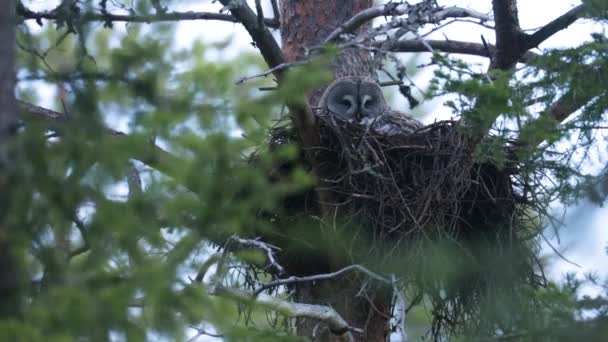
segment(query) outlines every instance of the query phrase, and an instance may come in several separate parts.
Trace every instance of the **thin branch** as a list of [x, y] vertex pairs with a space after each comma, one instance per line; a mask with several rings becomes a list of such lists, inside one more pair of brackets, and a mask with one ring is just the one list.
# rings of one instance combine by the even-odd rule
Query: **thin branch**
[[288, 285], [298, 283], [315, 281], [324, 280], [335, 278], [345, 273], [352, 271], [358, 271], [365, 274], [371, 278], [386, 284], [391, 284], [390, 280], [384, 277], [373, 272], [361, 265], [355, 264], [343, 268], [335, 272], [323, 274], [311, 275], [313, 276], [299, 277], [293, 276], [286, 279], [280, 279], [263, 284], [255, 293], [257, 295], [270, 288], [283, 285]]
[[261, 73], [241, 78], [235, 82], [237, 83], [235, 84], [241, 84], [245, 82], [256, 78], [265, 77], [293, 66], [309, 64], [310, 60], [302, 60], [304, 61], [299, 61], [288, 63], [282, 63]]
[[527, 37], [527, 47], [528, 49], [536, 47], [556, 33], [566, 28], [580, 18], [584, 12], [585, 8], [585, 4], [580, 4], [582, 5], [577, 6], [544, 26], [533, 34]]
[[217, 338], [224, 338], [224, 335], [211, 333], [202, 328], [201, 328], [194, 326], [190, 326], [190, 328], [197, 331], [197, 334], [191, 338], [186, 341], [188, 342], [192, 342], [196, 341], [199, 337], [203, 336], [207, 336]]
[[75, 249], [68, 254], [68, 259], [71, 259], [86, 252], [90, 249], [90, 245], [87, 237], [87, 233], [86, 228], [84, 224], [80, 219], [76, 218], [74, 218], [73, 222], [74, 222], [76, 226], [79, 231], [83, 241], [83, 244], [79, 247]]
[[258, 25], [261, 29], [264, 28], [264, 15], [263, 8], [261, 2], [261, 0], [255, 0], [256, 9], [258, 20]]
[[277, 0], [270, 0], [273, 12], [274, 17], [273, 19], [280, 23], [280, 11]]
[[[165, 150], [154, 144], [150, 143], [142, 148], [136, 148], [130, 149], [132, 154], [130, 157], [139, 161], [161, 172], [173, 177], [178, 177], [180, 173], [180, 166], [184, 165], [184, 161]], [[61, 130], [69, 121], [67, 117], [61, 113], [41, 107], [22, 101], [18, 101], [18, 107], [22, 117], [32, 120], [42, 121], [48, 124], [51, 129], [57, 129]], [[108, 134], [115, 139], [127, 139], [131, 138], [130, 136], [118, 131], [107, 129]], [[187, 187], [189, 184], [183, 184]], [[196, 191], [196, 189], [191, 190]]]
[[[488, 49], [483, 44], [451, 40], [417, 40], [402, 40], [392, 43], [389, 48], [391, 52], [430, 52], [428, 48], [429, 46], [434, 50], [449, 53], [454, 53], [481, 56], [482, 57], [491, 57], [488, 53]], [[542, 57], [539, 54], [529, 51], [520, 58], [519, 62], [526, 63], [535, 58]], [[495, 45], [488, 44], [488, 46], [490, 53], [494, 53], [496, 49]], [[375, 44], [381, 48], [381, 42]]]
[[[106, 13], [86, 12], [78, 14], [77, 20], [83, 22], [101, 21], [104, 22], [124, 22], [143, 23], [200, 20], [226, 21], [225, 22], [237, 23], [240, 21], [231, 15], [219, 13], [205, 12], [198, 12], [189, 11], [185, 12], [158, 12], [155, 14], [120, 14]], [[40, 22], [42, 20], [56, 20], [60, 19], [60, 14], [55, 11], [47, 11], [35, 12], [28, 9], [23, 6], [18, 6], [18, 15], [25, 20], [35, 20]], [[263, 21], [266, 26], [273, 28], [279, 28], [279, 22], [275, 19], [265, 18]]]
[[284, 268], [280, 265], [275, 256], [275, 251], [280, 251], [281, 249], [273, 245], [259, 240], [247, 239], [243, 239], [236, 236], [231, 236], [230, 240], [236, 243], [243, 248], [252, 248], [260, 250], [264, 252], [266, 256], [267, 260], [267, 268], [273, 268], [276, 274], [280, 275], [284, 275], [286, 273]]

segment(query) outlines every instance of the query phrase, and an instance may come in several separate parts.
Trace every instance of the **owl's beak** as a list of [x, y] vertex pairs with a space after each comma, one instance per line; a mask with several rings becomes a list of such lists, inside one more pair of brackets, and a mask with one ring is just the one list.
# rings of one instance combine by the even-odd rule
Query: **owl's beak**
[[359, 105], [355, 110], [354, 114], [355, 120], [359, 122], [363, 119], [363, 115], [362, 110], [361, 112]]

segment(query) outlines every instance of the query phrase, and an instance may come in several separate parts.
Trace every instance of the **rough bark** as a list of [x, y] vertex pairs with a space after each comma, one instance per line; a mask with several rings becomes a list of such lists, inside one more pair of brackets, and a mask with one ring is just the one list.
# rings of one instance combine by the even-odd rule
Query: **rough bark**
[[[290, 0], [282, 0], [281, 5], [281, 15], [280, 30], [284, 55], [288, 63], [304, 59], [309, 49], [320, 45], [336, 28], [359, 12], [372, 6], [373, 2], [369, 0], [308, 0], [304, 1]], [[333, 71], [336, 77], [345, 76], [358, 76], [375, 77], [374, 64], [369, 52], [359, 49], [351, 48], [343, 51], [335, 60], [332, 66]], [[310, 106], [315, 106], [323, 89], [318, 89], [311, 97]], [[369, 24], [363, 26], [358, 32], [369, 29]]]
[[517, 0], [493, 0], [493, 9], [496, 27], [496, 51], [493, 57], [491, 67], [504, 70], [512, 68], [527, 49], [523, 48], [526, 46], [525, 35], [521, 30], [518, 17]]
[[17, 125], [17, 116], [14, 93], [15, 75], [15, 28], [14, 15], [15, 3], [11, 0], [0, 1], [0, 192], [3, 196], [0, 200], [0, 320], [12, 318], [16, 318], [20, 311], [19, 280], [17, 269], [18, 263], [12, 243], [13, 238], [10, 220], [10, 198], [12, 182], [12, 177], [15, 173], [14, 156], [12, 141]]
[[[389, 319], [391, 312], [391, 291], [384, 289], [367, 290], [367, 295], [361, 295], [360, 291], [363, 285], [363, 279], [352, 276], [304, 285], [299, 285], [296, 289], [297, 300], [301, 302], [328, 305], [332, 306], [351, 326], [366, 330], [363, 335], [354, 334], [355, 341], [385, 341], [389, 328]], [[372, 6], [373, 2], [369, 0], [282, 0], [281, 5], [281, 33], [283, 53], [288, 63], [304, 59], [309, 48], [321, 45], [326, 38], [340, 25], [357, 13]], [[359, 49], [346, 49], [332, 63], [332, 71], [336, 77], [349, 76], [376, 77], [373, 59], [369, 52]], [[312, 337], [320, 341], [340, 340], [340, 332], [331, 332], [318, 326], [316, 322], [308, 320], [299, 320], [298, 325], [298, 335]], [[309, 101], [311, 107], [315, 107], [323, 89], [319, 89], [310, 96]], [[370, 26], [365, 25], [358, 30], [368, 30]]]

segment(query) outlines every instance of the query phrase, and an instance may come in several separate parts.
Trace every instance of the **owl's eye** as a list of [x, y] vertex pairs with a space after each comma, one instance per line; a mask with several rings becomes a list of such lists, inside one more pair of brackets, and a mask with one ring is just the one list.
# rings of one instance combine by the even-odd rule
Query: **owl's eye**
[[372, 96], [368, 95], [365, 95], [363, 98], [362, 105], [363, 109], [369, 109], [373, 106], [374, 106], [376, 101], [375, 100]]
[[343, 97], [340, 102], [341, 105], [347, 108], [350, 108], [354, 106], [354, 99], [351, 95], [347, 95]]

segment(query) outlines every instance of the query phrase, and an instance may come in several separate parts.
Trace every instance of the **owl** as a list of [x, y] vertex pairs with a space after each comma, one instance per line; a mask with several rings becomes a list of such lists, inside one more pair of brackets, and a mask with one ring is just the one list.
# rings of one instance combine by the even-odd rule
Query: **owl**
[[369, 79], [358, 77], [344, 77], [336, 80], [326, 89], [319, 103], [321, 114], [330, 115], [339, 120], [363, 125], [369, 127], [371, 131], [377, 134], [386, 136], [410, 134], [423, 126], [421, 122], [404, 113], [396, 111], [388, 106], [379, 85]]

